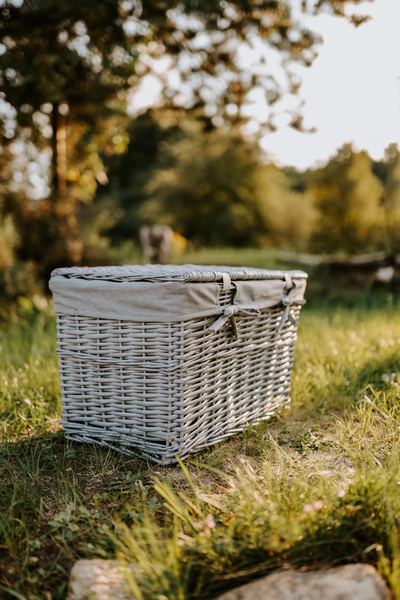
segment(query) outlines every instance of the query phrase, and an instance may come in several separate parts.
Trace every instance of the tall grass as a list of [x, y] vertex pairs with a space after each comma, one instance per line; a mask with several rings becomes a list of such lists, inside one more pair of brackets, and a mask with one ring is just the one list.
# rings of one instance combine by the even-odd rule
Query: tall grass
[[0, 333], [0, 431], [4, 435], [32, 430], [48, 430], [50, 424], [57, 424], [60, 412], [60, 396], [56, 348], [56, 333], [54, 316], [45, 299], [38, 299], [36, 304], [26, 299], [21, 299], [18, 313], [5, 313]]

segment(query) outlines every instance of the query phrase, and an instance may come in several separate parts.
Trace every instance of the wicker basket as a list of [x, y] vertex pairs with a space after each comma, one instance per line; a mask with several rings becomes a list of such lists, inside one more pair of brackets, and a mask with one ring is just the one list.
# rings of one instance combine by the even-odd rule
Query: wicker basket
[[62, 423], [68, 438], [84, 442], [95, 442], [116, 447], [126, 453], [139, 451], [157, 462], [171, 462], [177, 454], [182, 458], [247, 427], [268, 418], [290, 401], [290, 381], [299, 312], [305, 291], [307, 275], [300, 271], [283, 272], [242, 268], [150, 265], [141, 266], [56, 269], [50, 281], [57, 316], [58, 344], [63, 412]]

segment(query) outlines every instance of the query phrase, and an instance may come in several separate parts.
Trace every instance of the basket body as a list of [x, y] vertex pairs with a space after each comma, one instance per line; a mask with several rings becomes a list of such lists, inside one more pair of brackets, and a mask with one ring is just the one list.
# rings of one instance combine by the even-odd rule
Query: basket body
[[[171, 462], [177, 454], [182, 458], [241, 430], [248, 425], [268, 418], [290, 401], [290, 382], [298, 319], [307, 277], [302, 271], [288, 273], [246, 269], [237, 270], [219, 267], [154, 267], [134, 267], [82, 269], [59, 269], [54, 272], [50, 283], [55, 301], [63, 414], [62, 421], [67, 437], [80, 441], [111, 445], [127, 453], [139, 451], [157, 462]], [[202, 295], [196, 306], [196, 295], [205, 289], [215, 295], [215, 304], [207, 304]], [[190, 290], [186, 305], [180, 305], [180, 292]], [[190, 302], [193, 295], [195, 306], [191, 315]], [[97, 288], [94, 296], [90, 287], [94, 281]], [[177, 285], [177, 300], [174, 308], [174, 290]], [[107, 300], [108, 289], [115, 295]], [[144, 306], [138, 312], [135, 302]], [[240, 303], [240, 293], [246, 302]]]

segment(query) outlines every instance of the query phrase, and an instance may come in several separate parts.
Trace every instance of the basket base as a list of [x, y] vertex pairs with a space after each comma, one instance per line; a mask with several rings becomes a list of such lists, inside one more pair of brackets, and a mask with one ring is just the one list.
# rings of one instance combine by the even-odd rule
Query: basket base
[[62, 420], [61, 423], [64, 427], [66, 439], [83, 443], [93, 443], [130, 456], [138, 456], [144, 459], [148, 459], [158, 464], [164, 465], [177, 463], [177, 458], [186, 459], [189, 455], [202, 450], [220, 442], [227, 438], [240, 432], [252, 425], [257, 425], [270, 419], [290, 405], [291, 398], [287, 397], [280, 407], [256, 419], [248, 421], [219, 435], [209, 439], [206, 434], [199, 436], [189, 444], [167, 444], [163, 442], [149, 442], [142, 439], [138, 439], [133, 436], [112, 431], [105, 431], [98, 428]]

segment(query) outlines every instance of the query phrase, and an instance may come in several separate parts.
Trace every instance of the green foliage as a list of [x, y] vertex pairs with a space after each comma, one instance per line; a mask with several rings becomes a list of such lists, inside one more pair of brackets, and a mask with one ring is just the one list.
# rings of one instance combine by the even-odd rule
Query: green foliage
[[393, 144], [386, 149], [385, 158], [383, 161], [374, 164], [373, 169], [374, 173], [380, 180], [384, 188], [382, 196], [382, 201], [385, 218], [385, 226], [386, 248], [391, 253], [400, 253], [400, 154], [397, 145]]
[[[143, 224], [143, 220], [139, 213], [141, 206], [148, 198], [146, 191], [146, 186], [152, 179], [161, 161], [165, 163], [168, 159], [164, 156], [166, 148], [171, 146], [173, 139], [183, 137], [179, 122], [174, 113], [168, 115], [163, 111], [161, 119], [156, 116], [153, 111], [148, 111], [130, 122], [127, 131], [129, 142], [126, 152], [111, 156], [106, 163], [109, 176], [109, 184], [99, 191], [94, 209], [109, 210], [109, 219], [113, 219], [113, 223], [106, 228], [106, 232], [111, 238], [115, 246], [130, 240], [137, 235], [139, 227]], [[154, 214], [154, 218], [158, 223], [159, 217]]]
[[236, 130], [225, 132], [215, 130], [207, 132], [202, 124], [197, 121], [181, 118], [176, 114], [161, 122], [159, 115], [150, 112], [134, 120], [130, 130], [130, 142], [126, 155], [111, 159], [110, 169], [114, 174], [106, 191], [101, 195], [101, 202], [110, 207], [117, 202], [123, 213], [109, 233], [114, 240], [129, 239], [141, 224], [165, 223], [198, 246], [249, 245], [271, 245], [302, 249], [306, 248], [316, 217], [316, 212], [311, 202], [311, 196], [291, 189], [291, 180], [274, 165], [262, 165], [260, 150], [252, 143], [246, 143]]
[[114, 200], [123, 211], [110, 234], [115, 241], [130, 237], [143, 223], [165, 222], [197, 246], [270, 246], [308, 252], [357, 254], [381, 250], [398, 251], [400, 236], [397, 170], [398, 154], [389, 155], [380, 163], [373, 163], [365, 151], [358, 153], [346, 145], [325, 167], [300, 173], [292, 169], [279, 169], [272, 164], [264, 164], [259, 150], [255, 145], [240, 138], [236, 130], [207, 132], [198, 122], [174, 115], [163, 127], [158, 115], [149, 113], [134, 122], [130, 131], [131, 141], [123, 158], [112, 161], [114, 178], [102, 199], [111, 207]]
[[[19, 5], [9, 2], [3, 5], [0, 15], [2, 30], [2, 41], [6, 49], [1, 58], [2, 88], [6, 99], [17, 111], [17, 119], [22, 126], [36, 130], [39, 122], [33, 115], [47, 102], [57, 107], [65, 101], [74, 117], [87, 121], [106, 100], [115, 96], [116, 91], [127, 85], [125, 66], [134, 60], [127, 43], [123, 27], [123, 18], [118, 3], [113, 0], [107, 0], [100, 4], [87, 2], [83, 4], [77, 0], [62, 2], [51, 0], [41, 0], [37, 2], [24, 2]], [[119, 46], [127, 55], [120, 65], [111, 57]]]
[[382, 186], [372, 171], [372, 162], [366, 152], [355, 153], [351, 148], [344, 147], [335, 158], [325, 167], [309, 174], [309, 188], [314, 197], [315, 204], [320, 214], [319, 226], [313, 237], [312, 247], [317, 251], [330, 252], [336, 252], [340, 250], [350, 253], [373, 251], [384, 244], [385, 233], [385, 216], [381, 201], [383, 190]]
[[314, 203], [312, 195], [308, 190], [300, 191], [291, 186], [290, 178], [273, 164], [258, 169], [257, 186], [257, 194], [262, 220], [268, 233], [270, 245], [280, 248], [286, 248], [301, 251], [308, 251], [310, 238], [319, 225], [318, 220], [319, 215]]
[[244, 245], [258, 246], [264, 244], [300, 248], [305, 246], [311, 230], [310, 223], [313, 219], [312, 208], [307, 197], [291, 190], [290, 184], [285, 175], [272, 165], [262, 166], [260, 153], [251, 145], [244, 142], [238, 135], [213, 132], [183, 140], [170, 146], [170, 155], [175, 156], [171, 166], [159, 169], [147, 186], [147, 193], [152, 197], [139, 209], [144, 220], [153, 221], [160, 215], [175, 229], [199, 246]]
[[[266, 235], [256, 197], [257, 193], [255, 181], [259, 167], [257, 154], [236, 138], [215, 132], [202, 135], [192, 135], [170, 145], [167, 157], [163, 157], [167, 164], [166, 168], [160, 168], [146, 186], [147, 193], [150, 197], [141, 207], [140, 214], [145, 222], [154, 222], [159, 216], [185, 237], [200, 245], [218, 246], [222, 243], [237, 245], [247, 244], [252, 240], [256, 246], [262, 234]], [[175, 156], [172, 166], [168, 165]]]
[[[4, 51], [0, 57], [0, 85], [2, 97], [8, 104], [8, 112], [4, 110], [3, 133], [13, 143], [5, 144], [8, 161], [3, 153], [1, 161], [4, 166], [2, 186], [7, 198], [0, 208], [0, 216], [11, 215], [21, 243], [15, 246], [16, 260], [27, 262], [41, 279], [46, 279], [54, 266], [78, 263], [94, 252], [83, 238], [76, 216], [82, 203], [92, 201], [98, 182], [106, 182], [101, 155], [125, 151], [125, 135], [115, 136], [123, 122], [122, 105], [118, 95], [129, 86], [128, 79], [133, 73], [137, 53], [128, 45], [123, 23], [128, 16], [114, 0], [99, 3], [61, 2], [43, 0], [39, 2], [5, 3], [0, 10], [1, 41]], [[23, 173], [39, 181], [39, 163], [43, 163], [42, 190], [32, 190]], [[15, 296], [10, 285], [6, 285], [9, 297]], [[20, 171], [19, 179], [15, 177], [15, 171]]]
[[49, 424], [57, 422], [60, 408], [58, 368], [55, 352], [55, 324], [46, 301], [37, 295], [33, 301], [21, 297], [19, 303], [19, 316], [2, 311], [3, 326], [0, 334], [0, 415], [1, 426], [0, 435], [7, 435], [9, 430], [15, 434], [26, 430], [27, 423], [38, 430], [48, 431]]

